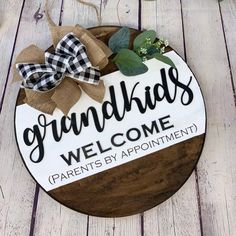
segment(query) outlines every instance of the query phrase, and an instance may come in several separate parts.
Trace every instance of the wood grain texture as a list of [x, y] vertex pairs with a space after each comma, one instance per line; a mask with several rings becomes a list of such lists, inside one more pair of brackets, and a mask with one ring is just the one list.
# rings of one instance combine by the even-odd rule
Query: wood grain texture
[[113, 25], [128, 26], [132, 28], [138, 29], [138, 23], [139, 13], [138, 15], [139, 9], [139, 2], [136, 0], [130, 0], [132, 1], [124, 0], [123, 1], [117, 0], [109, 0], [103, 2], [101, 11], [102, 15], [103, 25]]
[[[142, 231], [141, 220], [141, 216], [138, 214], [133, 216], [120, 218], [115, 218], [113, 219], [109, 218], [105, 220], [106, 224], [103, 223], [103, 219], [95, 217], [89, 217], [89, 225], [88, 235], [112, 235], [116, 236], [120, 235], [124, 236], [137, 235], [141, 235]], [[103, 25], [116, 25], [123, 24], [127, 26], [132, 27], [138, 29], [138, 18], [139, 4], [137, 0], [129, 0], [131, 1], [125, 0], [121, 1], [117, 0], [106, 0], [101, 2], [101, 13]], [[131, 11], [124, 8], [126, 5], [130, 7]], [[95, 234], [95, 230], [100, 234]], [[121, 7], [120, 2], [123, 2]], [[118, 18], [117, 12], [119, 14]]]
[[[63, 10], [62, 25], [74, 25], [79, 24], [86, 28], [97, 26], [98, 26], [98, 22], [95, 10], [92, 8], [88, 6], [84, 5], [80, 3], [76, 0], [64, 0], [63, 6]], [[101, 1], [99, 0], [92, 0], [88, 2], [95, 4], [98, 7], [100, 7]]]
[[[0, 119], [0, 136], [1, 134], [0, 143], [0, 163], [1, 167], [0, 176], [0, 182], [4, 198], [1, 198], [0, 203], [0, 235], [28, 235], [30, 231], [35, 189], [35, 183], [27, 172], [18, 152], [15, 142], [14, 127], [13, 123], [14, 115], [15, 100], [19, 87], [19, 83], [11, 84], [12, 74], [9, 75], [9, 82], [6, 91], [2, 112]], [[33, 42], [42, 47], [46, 46], [50, 40], [48, 29], [45, 21], [39, 21], [37, 25], [33, 17], [34, 14], [37, 10], [41, 1], [31, 1], [27, 0], [25, 3], [21, 19], [18, 17], [20, 23], [15, 48], [13, 52], [13, 61], [18, 53], [25, 47]], [[19, 8], [18, 3], [10, 1], [12, 10], [16, 7]], [[13, 16], [15, 14], [13, 10], [12, 12]], [[9, 37], [6, 34], [5, 37]], [[8, 53], [7, 51], [6, 58]]]
[[[1, 206], [0, 207], [1, 214], [0, 221], [0, 235], [25, 235], [29, 234], [31, 225], [31, 219], [35, 188], [35, 184], [34, 182], [27, 172], [21, 160], [15, 144], [13, 121], [14, 115], [14, 110], [16, 95], [19, 88], [19, 84], [15, 84], [13, 85], [9, 82], [6, 91], [2, 112], [0, 119], [1, 136], [0, 140], [0, 163], [1, 167], [0, 178], [0, 182], [3, 195], [0, 201]], [[10, 48], [7, 42], [2, 48], [7, 48], [6, 52], [13, 54], [13, 62], [16, 55], [25, 47], [33, 42], [38, 43], [39, 46], [48, 41], [48, 37], [41, 38], [39, 37], [45, 30], [39, 22], [37, 27], [33, 18], [34, 10], [36, 11], [39, 6], [39, 2], [26, 1], [24, 7], [21, 18], [19, 18], [20, 4], [9, 0], [9, 4], [4, 1], [2, 2], [6, 4], [7, 8], [6, 14], [10, 13], [11, 19], [4, 21], [4, 24], [12, 24], [12, 20], [20, 20], [17, 38], [14, 51], [11, 51], [14, 43], [12, 40]], [[9, 37], [9, 44], [12, 37], [13, 27], [16, 33], [16, 26], [13, 25], [9, 25], [9, 35], [5, 35], [5, 37]], [[1, 81], [5, 80], [5, 74], [1, 73]], [[9, 75], [9, 81], [12, 79], [12, 74]], [[2, 43], [7, 39], [3, 39]], [[5, 57], [7, 60], [7, 53]], [[26, 35], [26, 29], [28, 30]], [[40, 31], [35, 30], [36, 28]], [[4, 73], [5, 68], [3, 68]]]
[[[81, 214], [64, 207], [54, 200], [49, 197], [45, 192], [41, 192], [39, 196], [38, 210], [36, 216], [36, 223], [35, 234], [38, 235], [75, 235], [81, 236], [84, 235], [105, 235], [105, 232], [107, 232], [107, 228], [112, 228], [112, 221], [108, 219], [106, 224], [111, 225], [111, 227], [104, 225], [102, 220], [98, 219], [95, 219], [95, 232], [92, 227], [90, 231], [90, 226], [92, 219], [90, 221], [88, 216]], [[75, 0], [69, 1], [64, 1], [62, 11], [63, 9], [63, 14], [61, 20], [62, 25], [72, 25], [79, 24], [85, 27], [91, 27], [97, 25], [97, 19], [94, 10], [87, 6], [82, 5]], [[52, 225], [47, 223], [51, 221], [52, 218], [55, 225], [63, 225], [60, 231], [60, 227], [56, 227], [52, 229]], [[65, 226], [62, 219], [67, 219], [67, 223]], [[48, 214], [45, 214], [45, 205], [48, 210]], [[71, 231], [70, 227], [72, 227], [76, 231]], [[94, 1], [95, 4], [98, 4], [98, 1]]]
[[[196, 184], [195, 173], [191, 177], [183, 187], [170, 199], [159, 206], [151, 210], [144, 213], [144, 229], [145, 235], [151, 236], [152, 235], [200, 235], [200, 224]], [[184, 59], [185, 53], [183, 33], [180, 1], [176, 0], [167, 1], [165, 0], [159, 0], [155, 1], [143, 1], [142, 8], [142, 28], [149, 29], [154, 29], [157, 31], [158, 37], [166, 37], [171, 45]]]
[[[235, 82], [235, 31], [236, 27], [235, 6], [235, 0], [225, 0], [220, 3], [224, 28], [222, 28], [220, 13], [217, 1], [213, 0], [196, 1], [195, 0], [182, 1], [183, 5], [186, 51], [188, 60], [201, 84], [207, 102], [208, 116], [208, 133], [206, 145], [198, 169], [198, 177], [200, 192], [200, 208], [202, 213], [203, 235], [236, 235], [234, 220], [235, 216], [235, 152], [235, 115], [230, 72], [226, 50], [227, 45], [233, 81]], [[189, 220], [189, 212], [191, 208], [186, 209], [180, 205], [176, 208], [181, 215], [176, 212], [172, 206], [176, 207], [171, 199], [156, 208], [155, 214], [145, 214], [144, 221], [137, 215], [128, 218], [108, 219], [89, 217], [89, 221], [63, 207], [58, 208], [58, 203], [48, 197], [42, 190], [40, 195], [42, 211], [37, 213], [36, 226], [37, 230], [34, 235], [130, 235], [163, 235], [167, 236], [178, 235], [182, 231], [192, 227], [194, 233], [199, 226], [193, 223], [192, 213]], [[0, 235], [28, 235], [31, 222], [31, 216], [35, 184], [25, 169], [16, 149], [13, 131], [13, 117], [14, 105], [19, 85], [12, 85], [8, 84], [0, 120]], [[179, 24], [179, 14], [181, 14], [178, 3], [171, 0], [172, 8], [166, 11], [167, 6], [162, 4], [157, 8], [150, 6], [152, 1], [148, 2], [142, 1], [144, 14], [148, 12], [142, 19], [145, 29], [157, 25], [158, 32], [169, 39], [172, 45], [183, 57], [182, 39]], [[0, 83], [0, 95], [4, 97], [3, 90], [10, 61], [10, 56], [14, 47], [14, 38], [21, 8], [22, 1], [0, 1], [0, 42], [1, 48], [8, 49], [1, 52], [0, 58], [2, 73]], [[48, 45], [49, 38], [45, 37], [47, 29], [34, 24], [32, 15], [37, 9], [41, 1], [37, 0], [34, 5], [27, 5], [33, 8], [24, 10], [24, 23], [20, 30], [15, 47], [17, 52], [31, 42], [35, 42], [39, 45], [44, 47], [44, 43]], [[81, 6], [82, 11], [77, 9], [77, 4], [72, 0], [65, 0], [65, 4], [70, 10], [65, 15], [69, 23], [84, 23], [88, 26], [96, 26], [96, 20], [93, 10]], [[113, 13], [109, 13], [109, 8], [105, 8], [104, 19], [104, 24], [111, 24], [116, 23], [116, 10], [112, 3], [118, 1], [102, 0], [103, 4], [113, 9]], [[137, 25], [138, 21], [132, 17], [128, 18], [126, 14], [126, 3], [131, 1], [122, 0], [124, 19], [130, 19], [121, 23], [131, 26]], [[59, 11], [56, 0], [53, 6], [53, 17], [57, 22]], [[181, 191], [184, 195], [192, 196], [187, 192], [191, 189], [186, 187], [188, 183], [177, 193], [176, 197]], [[132, 1], [131, 12], [137, 12], [137, 1]], [[187, 209], [186, 221], [181, 220]], [[49, 217], [43, 213], [43, 209], [48, 211]], [[191, 181], [195, 182], [195, 176], [191, 176]], [[185, 231], [184, 235], [194, 235]], [[191, 198], [187, 198], [191, 207]], [[42, 29], [37, 34], [38, 27]], [[226, 40], [226, 46], [224, 41], [224, 32]], [[177, 225], [176, 222], [180, 216], [180, 220]], [[153, 18], [156, 13], [159, 17]], [[88, 225], [87, 231], [83, 228]], [[142, 228], [143, 223], [147, 226]], [[38, 21], [41, 26], [42, 21]], [[186, 226], [186, 222], [191, 224]], [[160, 0], [156, 2], [160, 4]], [[7, 78], [11, 79], [11, 75]]]
[[[222, 19], [222, 25], [226, 43], [228, 56], [231, 73], [232, 80], [235, 90], [236, 84], [236, 52], [235, 48], [236, 36], [236, 1], [232, 0], [228, 0], [221, 3], [220, 4], [220, 11]], [[236, 103], [236, 92], [234, 90], [235, 101], [235, 105]]]
[[97, 216], [108, 217], [115, 217], [130, 215], [140, 213], [157, 205], [173, 195], [183, 184], [190, 175], [199, 157], [204, 140], [204, 134], [172, 146], [141, 158], [102, 172], [97, 174], [63, 186], [50, 191], [49, 194], [60, 202], [71, 208], [78, 210], [80, 212]]
[[34, 235], [60, 235], [71, 236], [80, 235], [78, 236], [86, 235], [87, 229], [87, 216], [80, 214], [65, 207], [61, 205], [57, 202], [49, 197], [42, 189], [39, 195], [38, 206], [36, 214], [36, 222], [35, 226]]
[[[144, 211], [154, 206], [168, 198], [182, 185], [189, 176], [193, 169], [200, 154], [204, 139], [203, 135], [187, 141], [139, 159], [135, 161], [97, 174], [50, 191], [49, 194], [60, 202], [69, 207], [83, 213], [100, 216], [122, 216], [129, 215]], [[106, 43], [111, 34], [110, 31], [114, 32], [113, 27], [100, 27], [91, 30], [95, 35], [96, 31], [98, 35], [107, 31], [107, 36], [101, 37]], [[113, 72], [108, 68], [108, 73]]]
[[[91, 224], [92, 220], [88, 220], [88, 216], [79, 213], [71, 210], [61, 205], [57, 202], [49, 197], [45, 192], [41, 192], [39, 196], [38, 210], [36, 216], [36, 223], [35, 234], [38, 235], [76, 235], [80, 236], [85, 235], [103, 235], [108, 232], [108, 228], [112, 229], [112, 225], [113, 224], [109, 224], [110, 220], [108, 218], [108, 225], [111, 225], [111, 227], [107, 226], [103, 224], [103, 220], [95, 219], [96, 225], [97, 226], [90, 229], [89, 224]], [[97, 20], [94, 9], [83, 5], [74, 0], [71, 1], [64, 1], [63, 6], [63, 14], [61, 20], [62, 25], [72, 25], [79, 24], [85, 27], [91, 27], [97, 25]], [[53, 221], [53, 225], [57, 226], [60, 225], [60, 227], [52, 227], [52, 225], [47, 223]], [[94, 1], [94, 3], [98, 4], [98, 1]], [[67, 224], [62, 223], [66, 220]], [[44, 214], [46, 210], [47, 214]]]
[[192, 0], [190, 1], [183, 1], [183, 14], [185, 33], [187, 58], [189, 63], [199, 80], [206, 98], [206, 103], [208, 115], [208, 130], [206, 142], [203, 154], [198, 166], [197, 171], [200, 195], [201, 214], [203, 227], [203, 235], [222, 235], [227, 236], [236, 234], [236, 229], [232, 218], [235, 218], [236, 206], [235, 202], [236, 184], [235, 185], [236, 161], [235, 157], [236, 149], [236, 135], [236, 111], [235, 109], [229, 67], [219, 9], [217, 1], [208, 1], [202, 0], [198, 1]]
[[131, 216], [127, 217], [117, 218], [114, 219], [115, 224], [114, 227], [114, 236], [120, 236], [120, 235], [124, 236], [128, 236], [132, 235], [137, 236], [142, 236], [142, 218], [140, 214], [138, 214]]
[[13, 0], [4, 0], [0, 1], [0, 46], [1, 50], [4, 49], [4, 53], [0, 53], [1, 72], [0, 87], [0, 111], [1, 113], [2, 101], [1, 101], [4, 97], [4, 92], [6, 83], [8, 79], [11, 60], [12, 58], [12, 52], [14, 48], [15, 44], [15, 40], [18, 28], [18, 24], [20, 19], [21, 13], [22, 8], [24, 3], [24, 0], [15, 1]]
[[[87, 231], [87, 216], [80, 214], [65, 207], [59, 204], [55, 200], [51, 198], [41, 189], [38, 199], [38, 205], [36, 213], [36, 221], [35, 226], [34, 235], [40, 236], [49, 235], [62, 235], [81, 236], [86, 235]], [[54, 11], [49, 13], [53, 16], [60, 16], [60, 9], [62, 3], [63, 5], [63, 14], [61, 17], [61, 23], [64, 25], [73, 25], [78, 23], [83, 24], [88, 22], [84, 15], [80, 16], [79, 21], [75, 20], [74, 19], [74, 23], [70, 22], [71, 18], [76, 17], [77, 20], [77, 16], [78, 3], [75, 1], [67, 1], [63, 2], [59, 1], [58, 2], [54, 2], [53, 7]], [[86, 15], [92, 14], [88, 8], [84, 8], [82, 13]], [[51, 40], [49, 38], [46, 44], [46, 49], [50, 44]], [[59, 22], [56, 19], [55, 22]], [[73, 12], [75, 15], [74, 17]]]

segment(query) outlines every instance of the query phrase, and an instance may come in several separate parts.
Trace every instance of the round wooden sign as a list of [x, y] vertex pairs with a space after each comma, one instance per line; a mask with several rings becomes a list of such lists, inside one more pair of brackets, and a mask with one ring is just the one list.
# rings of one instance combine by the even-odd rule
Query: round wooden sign
[[[149, 70], [142, 75], [127, 77], [117, 70], [112, 62], [102, 71], [106, 92], [103, 103], [98, 103], [84, 93], [66, 118], [60, 110], [56, 109], [52, 115], [45, 114], [24, 103], [25, 93], [23, 89], [20, 90], [15, 111], [15, 130], [17, 143], [23, 160], [30, 173], [40, 186], [52, 197], [64, 205], [79, 212], [97, 216], [110, 217], [125, 216], [142, 212], [159, 204], [174, 194], [185, 182], [191, 174], [200, 156], [204, 143], [206, 127], [206, 115], [203, 97], [197, 80], [183, 59], [173, 49], [169, 48], [166, 54], [174, 63], [176, 68], [171, 67], [155, 59], [145, 62]], [[107, 43], [112, 34], [117, 31], [119, 27], [100, 27], [90, 29], [93, 34], [100, 35], [100, 39]], [[141, 32], [131, 29], [132, 40]]]

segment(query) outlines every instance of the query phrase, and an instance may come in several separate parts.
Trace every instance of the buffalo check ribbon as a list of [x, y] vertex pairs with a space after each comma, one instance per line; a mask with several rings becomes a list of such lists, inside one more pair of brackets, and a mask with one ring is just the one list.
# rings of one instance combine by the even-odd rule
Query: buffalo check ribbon
[[24, 63], [20, 63], [16, 64], [16, 67], [23, 80], [22, 86], [25, 88], [43, 92], [49, 91], [59, 85], [65, 77], [69, 77], [77, 81], [85, 82], [89, 84], [98, 85], [100, 77], [101, 76], [100, 71], [93, 67], [86, 53], [86, 48], [73, 33], [68, 33], [61, 39], [55, 49], [55, 53], [45, 52], [45, 64]]

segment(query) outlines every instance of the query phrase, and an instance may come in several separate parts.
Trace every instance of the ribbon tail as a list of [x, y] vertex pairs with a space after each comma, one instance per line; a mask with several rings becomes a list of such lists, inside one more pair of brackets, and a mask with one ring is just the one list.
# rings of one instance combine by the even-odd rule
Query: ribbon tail
[[89, 31], [78, 25], [74, 27], [75, 26], [60, 26], [50, 25], [50, 29], [54, 47], [55, 48], [63, 37], [68, 34], [68, 33], [73, 32], [76, 36], [81, 42], [81, 43], [85, 45], [89, 59], [94, 67], [98, 66], [100, 68], [98, 69], [103, 69], [108, 63], [108, 57], [112, 55], [112, 52], [107, 45], [106, 45], [101, 41], [99, 40], [94, 36]]
[[95, 85], [82, 82], [79, 83], [79, 85], [84, 92], [90, 97], [94, 100], [100, 103], [102, 103], [105, 95], [105, 88], [104, 83], [101, 79], [98, 85]]
[[45, 13], [48, 23], [50, 27], [56, 26], [55, 22], [53, 21], [49, 13], [48, 0], [46, 0], [45, 3]]
[[70, 110], [77, 102], [80, 98], [82, 93], [81, 89], [79, 87], [76, 82], [69, 78], [65, 77], [61, 83], [56, 89], [52, 97], [51, 98], [53, 102], [55, 102], [56, 105], [58, 109], [59, 109], [67, 116]]
[[13, 80], [12, 82], [22, 81], [22, 78], [18, 72], [16, 68], [16, 64], [21, 63], [23, 63], [27, 61], [27, 63], [34, 63], [43, 64], [45, 59], [44, 58], [44, 50], [41, 49], [34, 45], [30, 45], [30, 46], [22, 50], [18, 56], [17, 57], [15, 62], [13, 66]]
[[[76, 30], [82, 31], [87, 34], [90, 38], [94, 40], [97, 44], [103, 51], [107, 57], [108, 58], [113, 54], [112, 50], [101, 40], [100, 40], [96, 37], [97, 36], [93, 34], [94, 30], [93, 28], [89, 30], [85, 29], [81, 26], [78, 24], [75, 26]], [[107, 34], [108, 33], [104, 32], [106, 37], [107, 37]], [[108, 42], [108, 37], [107, 40]], [[105, 39], [104, 41], [106, 41]]]
[[99, 69], [103, 69], [108, 63], [109, 62], [108, 58], [104, 52], [99, 46], [96, 41], [97, 40], [92, 39], [87, 33], [84, 33], [80, 38], [81, 42], [85, 45], [87, 50], [87, 54], [91, 62], [94, 67], [99, 67]]
[[51, 98], [55, 90], [50, 91], [45, 93], [40, 93], [29, 89], [25, 89], [25, 95], [24, 102], [28, 104], [30, 106], [40, 111], [51, 115], [55, 109], [56, 107], [55, 101], [54, 103], [51, 99]]
[[56, 47], [62, 38], [67, 34], [71, 32], [73, 32], [74, 28], [75, 27], [69, 26], [51, 26], [50, 29], [52, 39], [54, 48], [56, 48]]

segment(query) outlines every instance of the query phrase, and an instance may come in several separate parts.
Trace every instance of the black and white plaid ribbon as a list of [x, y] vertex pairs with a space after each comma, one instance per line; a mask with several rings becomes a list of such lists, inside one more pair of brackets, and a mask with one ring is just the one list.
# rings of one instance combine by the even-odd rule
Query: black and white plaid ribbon
[[45, 64], [21, 63], [17, 64], [16, 67], [23, 78], [23, 87], [34, 90], [39, 91], [47, 91], [57, 86], [63, 79], [66, 76], [70, 77], [76, 80], [88, 83], [97, 85], [99, 83], [100, 75], [100, 71], [92, 67], [91, 63], [88, 58], [85, 47], [73, 33], [69, 33], [59, 42], [54, 53], [45, 52]]

